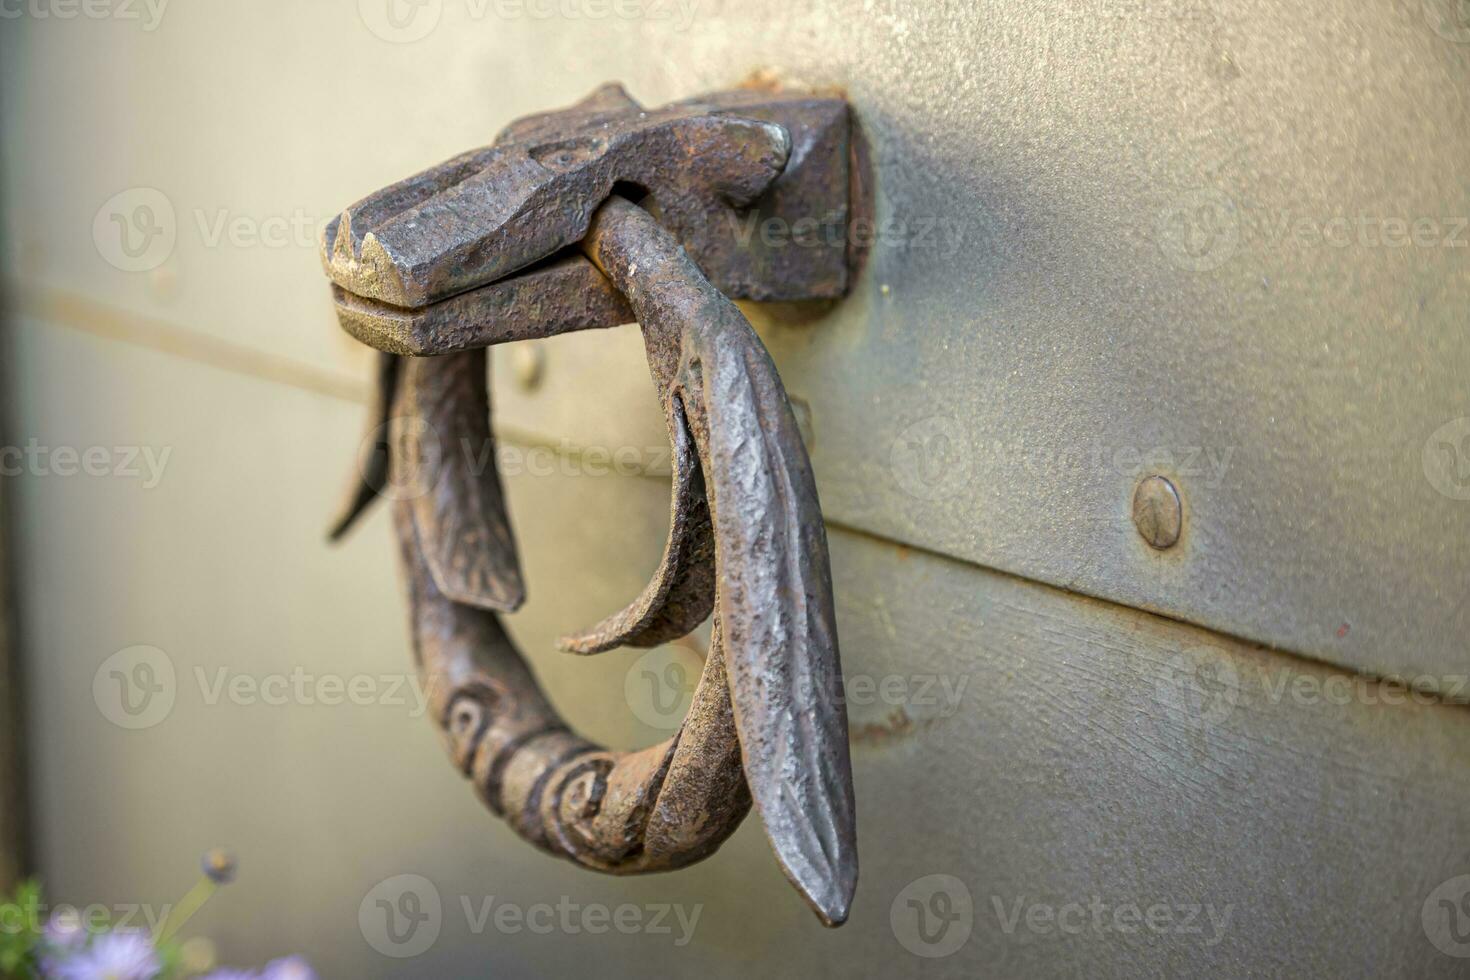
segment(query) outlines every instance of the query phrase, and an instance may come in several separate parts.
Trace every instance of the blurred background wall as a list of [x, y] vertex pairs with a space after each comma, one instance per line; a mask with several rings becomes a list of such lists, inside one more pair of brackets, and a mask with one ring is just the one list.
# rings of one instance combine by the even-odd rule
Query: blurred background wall
[[[646, 1], [595, 16], [580, 6], [396, 2], [103, 4], [2, 0], [0, 118], [3, 122], [6, 444], [27, 453], [5, 484], [24, 700], [28, 861], [55, 900], [155, 911], [184, 893], [211, 845], [236, 852], [240, 874], [190, 925], [234, 964], [300, 951], [328, 976], [1171, 975], [1465, 975], [1441, 902], [1470, 892], [1470, 713], [1452, 696], [1465, 659], [1467, 506], [1425, 481], [1420, 454], [1431, 431], [1468, 414], [1465, 250], [1295, 249], [1238, 224], [1231, 253], [1161, 249], [1156, 221], [1183, 192], [1185, 218], [1218, 201], [1189, 189], [1221, 187], [1250, 214], [1326, 219], [1367, 208], [1451, 222], [1470, 210], [1465, 168], [1470, 50], [1451, 4], [1364, 2], [969, 3]], [[333, 549], [323, 531], [354, 464], [366, 408], [369, 354], [338, 331], [316, 255], [316, 229], [349, 202], [616, 78], [648, 106], [739, 83], [753, 74], [846, 90], [873, 145], [882, 214], [927, 218], [937, 246], [880, 242], [853, 296], [835, 310], [754, 313], [804, 416], [830, 525], [846, 674], [868, 684], [850, 701], [864, 874], [851, 923], [824, 932], [782, 878], [754, 819], [708, 862], [678, 874], [627, 880], [593, 876], [532, 851], [486, 813], [447, 762], [413, 688], [402, 598], [385, 513]], [[494, 352], [493, 381], [510, 501], [532, 598], [508, 623], [556, 703], [587, 735], [621, 746], [652, 744], [677, 726], [700, 644], [575, 659], [554, 652], [557, 634], [596, 621], [638, 591], [658, 557], [667, 523], [666, 443], [635, 327]], [[1139, 545], [1127, 511], [1137, 465], [1035, 474], [1025, 452], [1205, 447], [1229, 467], [1183, 474], [1192, 537], [1166, 562]], [[940, 462], [937, 488], [903, 460], [902, 432], [937, 415], [1008, 452]], [[378, 913], [410, 893], [432, 920], [405, 940]], [[1379, 698], [1376, 675], [1429, 676], [1427, 697]], [[594, 931], [580, 910], [636, 906], [636, 926]], [[579, 909], [544, 932], [496, 910]], [[630, 471], [589, 464], [588, 451], [633, 451]], [[7, 783], [0, 832], [9, 833], [22, 789]], [[1076, 931], [1054, 924], [1072, 907], [1086, 910]]]

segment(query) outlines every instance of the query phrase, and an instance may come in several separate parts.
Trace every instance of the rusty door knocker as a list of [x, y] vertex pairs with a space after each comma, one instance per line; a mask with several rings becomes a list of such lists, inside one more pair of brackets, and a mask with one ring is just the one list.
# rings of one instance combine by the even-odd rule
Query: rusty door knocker
[[[845, 101], [750, 90], [723, 93], [646, 112], [615, 84], [568, 109], [516, 121], [494, 143], [379, 191], [343, 212], [324, 232], [323, 255], [343, 328], [381, 352], [370, 454], [333, 536], [340, 536], [375, 498], [389, 495], [407, 578], [416, 657], [452, 758], [488, 807], [534, 844], [596, 870], [623, 875], [677, 868], [707, 857], [734, 831], [754, 801], [783, 870], [826, 925], [845, 922], [857, 879], [853, 790], [826, 538], [809, 461], [777, 371], [760, 340], [728, 296], [761, 299], [837, 298], [848, 288], [853, 140]], [[476, 472], [454, 446], [491, 444], [486, 347], [498, 343], [638, 321], [673, 448], [671, 531], [653, 580], [627, 608], [561, 642], [572, 653], [593, 654], [625, 645], [649, 647], [686, 635], [712, 616], [711, 647], [688, 715], [673, 738], [640, 752], [609, 751], [574, 734], [552, 708], [495, 614], [519, 607], [525, 593], [497, 470]], [[775, 223], [807, 242], [748, 232]]]

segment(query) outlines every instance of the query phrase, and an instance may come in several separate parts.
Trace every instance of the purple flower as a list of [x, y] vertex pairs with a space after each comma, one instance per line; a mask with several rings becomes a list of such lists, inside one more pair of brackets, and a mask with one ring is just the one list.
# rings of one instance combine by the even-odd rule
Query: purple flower
[[52, 976], [58, 980], [153, 980], [162, 969], [161, 961], [148, 938], [139, 932], [124, 931], [98, 935], [90, 945], [54, 965]]
[[43, 976], [50, 977], [58, 974], [62, 960], [85, 946], [88, 935], [78, 914], [73, 910], [53, 914], [44, 928], [40, 951], [40, 968]]
[[272, 961], [259, 974], [249, 971], [226, 968], [212, 972], [202, 980], [318, 980], [317, 976], [305, 960], [298, 956], [293, 956]]
[[44, 941], [48, 948], [57, 951], [75, 949], [85, 945], [87, 934], [79, 915], [73, 911], [53, 914], [44, 928]]
[[317, 976], [305, 960], [298, 956], [292, 956], [275, 960], [268, 964], [264, 969], [261, 975], [261, 980], [318, 980]]

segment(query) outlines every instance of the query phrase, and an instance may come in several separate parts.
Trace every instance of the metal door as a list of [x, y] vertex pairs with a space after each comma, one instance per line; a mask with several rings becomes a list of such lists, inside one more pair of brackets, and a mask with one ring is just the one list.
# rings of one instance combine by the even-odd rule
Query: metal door
[[[31, 862], [58, 901], [157, 908], [189, 887], [199, 851], [227, 844], [241, 872], [191, 923], [231, 963], [301, 951], [324, 976], [871, 976], [1465, 975], [1470, 949], [1470, 603], [1470, 103], [1470, 19], [1455, 0], [1087, 0], [1083, 3], [661, 0], [64, 3], [4, 5], [3, 75], [10, 549], [24, 705]], [[318, 231], [343, 203], [491, 138], [510, 119], [572, 102], [611, 79], [653, 105], [749, 81], [845, 94], [869, 148], [876, 197], [866, 264], [847, 298], [827, 305], [745, 304], [795, 402], [828, 523], [852, 741], [862, 873], [850, 922], [824, 931], [787, 886], [752, 820], [715, 857], [682, 872], [637, 879], [597, 877], [524, 847], [447, 773], [414, 681], [385, 517], [334, 551], [322, 539], [368, 396], [369, 356], [337, 330], [316, 255]], [[667, 440], [634, 327], [501, 348], [491, 361], [500, 459], [531, 598], [508, 622], [557, 707], [591, 737], [620, 746], [653, 744], [678, 726], [700, 663], [698, 643], [570, 659], [554, 638], [619, 606], [656, 564], [668, 522]], [[106, 671], [148, 662], [161, 692], [132, 714], [98, 691]], [[1178, 500], [1178, 538], [1161, 550], [1153, 497], [1134, 502], [1147, 477], [1164, 477]]]

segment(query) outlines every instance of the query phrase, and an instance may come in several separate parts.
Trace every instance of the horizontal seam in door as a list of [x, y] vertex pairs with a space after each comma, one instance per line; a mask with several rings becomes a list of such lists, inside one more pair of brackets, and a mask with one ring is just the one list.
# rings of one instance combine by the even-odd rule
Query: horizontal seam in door
[[[7, 283], [5, 305], [10, 310], [78, 331], [236, 373], [364, 405], [369, 401], [368, 384], [354, 382], [292, 360], [215, 338], [196, 330], [150, 316], [133, 313], [66, 291], [48, 287], [25, 286], [13, 281]], [[1343, 665], [1256, 641], [1153, 610], [1131, 607], [951, 555], [827, 518], [827, 526], [895, 547], [934, 556], [959, 565], [984, 570], [1118, 608], [1128, 609], [1234, 640], [1247, 645], [1342, 673], [1384, 679], [1381, 673], [1351, 670]], [[495, 425], [496, 435], [521, 447], [546, 449], [562, 457], [577, 458], [581, 448], [517, 428]], [[1437, 704], [1457, 708], [1470, 708], [1470, 704], [1434, 695]], [[669, 475], [644, 471], [629, 475], [666, 481]]]

